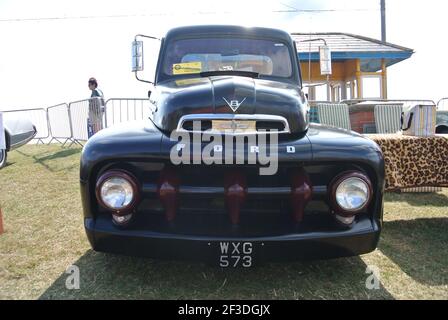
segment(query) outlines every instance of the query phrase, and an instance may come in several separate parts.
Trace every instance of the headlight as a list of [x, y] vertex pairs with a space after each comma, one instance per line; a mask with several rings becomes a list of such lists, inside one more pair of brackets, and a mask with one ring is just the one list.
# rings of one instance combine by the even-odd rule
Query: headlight
[[124, 171], [113, 170], [107, 172], [101, 176], [98, 180], [96, 188], [96, 193], [97, 199], [101, 205], [107, 209], [114, 211], [117, 214], [126, 214], [134, 208], [139, 198], [139, 189], [135, 178], [130, 174]]
[[109, 208], [118, 210], [127, 207], [132, 201], [134, 196], [134, 192], [130, 183], [126, 180], [122, 178], [118, 177], [113, 177], [106, 180], [102, 185], [101, 190], [101, 197], [103, 201]]
[[369, 189], [367, 184], [361, 179], [354, 177], [353, 178], [349, 178], [340, 183], [336, 191], [336, 200], [339, 206], [344, 209], [350, 211], [358, 210], [363, 207], [364, 207], [369, 197]]
[[347, 172], [337, 177], [331, 185], [331, 194], [333, 209], [339, 214], [345, 216], [352, 216], [360, 212], [365, 208], [366, 208], [370, 201], [372, 196], [372, 188], [370, 180], [364, 174], [357, 172]]

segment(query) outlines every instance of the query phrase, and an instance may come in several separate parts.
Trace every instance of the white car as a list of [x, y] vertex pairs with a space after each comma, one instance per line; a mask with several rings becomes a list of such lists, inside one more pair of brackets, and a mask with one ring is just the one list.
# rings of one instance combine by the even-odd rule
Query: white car
[[[0, 133], [0, 135], [4, 135], [4, 143], [0, 143], [0, 169], [6, 165], [7, 157], [7, 152], [14, 150], [27, 143], [34, 138], [37, 132], [36, 128], [33, 124], [28, 118], [18, 114], [12, 113], [2, 113], [3, 123], [4, 125], [0, 124], [0, 128], [4, 127]], [[2, 141], [2, 137], [0, 137], [0, 141]]]

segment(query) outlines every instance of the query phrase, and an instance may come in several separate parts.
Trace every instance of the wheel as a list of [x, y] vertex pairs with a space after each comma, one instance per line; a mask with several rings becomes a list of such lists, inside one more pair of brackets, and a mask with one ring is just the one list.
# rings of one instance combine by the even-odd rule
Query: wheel
[[442, 126], [444, 125], [437, 127], [436, 129], [436, 133], [441, 134], [448, 134], [448, 126]]
[[0, 149], [0, 169], [4, 167], [6, 165], [7, 157], [7, 151], [4, 149]]

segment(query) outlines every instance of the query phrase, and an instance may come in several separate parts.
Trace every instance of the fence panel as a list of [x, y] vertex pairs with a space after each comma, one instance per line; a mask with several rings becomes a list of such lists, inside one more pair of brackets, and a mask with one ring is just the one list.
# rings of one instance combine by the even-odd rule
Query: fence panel
[[38, 143], [50, 137], [50, 132], [48, 119], [46, 110], [43, 108], [35, 108], [33, 109], [24, 109], [12, 110], [2, 111], [5, 115], [10, 114], [15, 114], [21, 117], [27, 117], [33, 124], [36, 128], [37, 132], [36, 136], [33, 138], [38, 140]]
[[95, 97], [90, 99], [82, 100], [69, 103], [69, 113], [71, 122], [72, 138], [76, 144], [80, 141], [87, 141], [90, 137], [90, 136], [99, 131], [104, 127], [104, 115], [103, 117], [104, 110], [102, 98]]
[[49, 107], [48, 106], [47, 110], [50, 132], [52, 138], [50, 142], [51, 143], [53, 139], [64, 139], [66, 141], [72, 138], [72, 134], [71, 130], [70, 121], [69, 108], [67, 103], [64, 103]]
[[116, 124], [129, 121], [136, 120], [141, 120], [148, 119], [152, 114], [152, 105], [148, 98], [113, 98], [108, 100], [107, 99], [105, 110], [105, 126], [110, 127]]

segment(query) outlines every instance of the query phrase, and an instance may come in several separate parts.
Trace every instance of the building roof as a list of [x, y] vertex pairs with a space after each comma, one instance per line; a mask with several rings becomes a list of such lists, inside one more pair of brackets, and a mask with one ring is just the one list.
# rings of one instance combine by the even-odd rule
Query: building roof
[[323, 45], [324, 41], [308, 41], [311, 39], [323, 39], [327, 44], [331, 49], [333, 61], [342, 61], [356, 59], [361, 59], [361, 70], [367, 72], [375, 72], [381, 69], [381, 60], [385, 58], [386, 66], [390, 66], [394, 64], [410, 58], [414, 52], [413, 49], [408, 48], [366, 37], [347, 33], [292, 33], [291, 36], [296, 43], [300, 61], [308, 61], [311, 57], [311, 61], [319, 61], [319, 47]]

